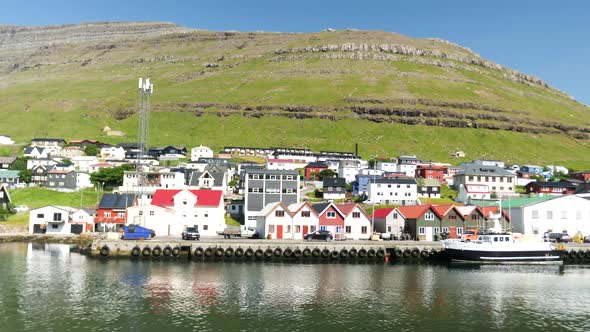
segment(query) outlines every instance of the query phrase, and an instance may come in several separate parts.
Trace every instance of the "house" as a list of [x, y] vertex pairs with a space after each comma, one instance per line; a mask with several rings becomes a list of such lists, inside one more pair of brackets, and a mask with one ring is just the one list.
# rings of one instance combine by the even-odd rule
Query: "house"
[[378, 204], [414, 205], [418, 203], [417, 183], [415, 179], [411, 178], [382, 178], [370, 183], [368, 195], [369, 201]]
[[157, 235], [180, 236], [184, 228], [188, 226], [192, 226], [197, 228], [201, 236], [215, 236], [225, 228], [225, 213], [223, 201], [223, 193], [217, 190], [167, 189], [157, 189], [154, 195], [150, 205], [134, 206], [127, 209], [128, 213], [128, 224], [138, 224], [154, 230]]
[[8, 205], [12, 203], [12, 201], [9, 194], [7, 186], [6, 186], [1, 183], [0, 184], [0, 207], [6, 208]]
[[[71, 214], [77, 210], [76, 208], [61, 206], [47, 206], [30, 210], [29, 217], [29, 234], [71, 234], [72, 232]], [[75, 232], [81, 226], [78, 226], [74, 228]], [[81, 229], [85, 229], [83, 225]]]
[[83, 151], [87, 146], [92, 145], [93, 145], [100, 149], [106, 146], [110, 146], [109, 144], [103, 143], [97, 140], [85, 139], [81, 140], [70, 140], [69, 143], [72, 146], [76, 146], [81, 147]]
[[360, 174], [356, 176], [356, 180], [352, 183], [353, 196], [357, 197], [360, 196], [364, 195], [368, 195], [369, 187], [370, 183], [382, 178], [382, 176], [372, 175], [366, 175]]
[[526, 193], [528, 194], [532, 193], [542, 195], [567, 195], [572, 194], [575, 192], [577, 185], [567, 181], [540, 182], [536, 181], [535, 182], [531, 182], [526, 185], [525, 188]]
[[121, 228], [127, 221], [126, 212], [128, 208], [134, 206], [137, 202], [135, 194], [108, 194], [103, 194], [103, 195], [98, 206], [96, 217], [94, 219], [95, 227], [95, 231], [99, 231], [103, 232], [108, 231], [115, 231]]
[[109, 162], [97, 162], [99, 163], [92, 164], [88, 166], [88, 173], [95, 173], [100, 171], [101, 169], [112, 168], [116, 167], [115, 165]]
[[142, 178], [139, 177], [137, 172], [133, 171], [125, 171], [123, 175], [123, 185], [119, 187], [117, 191], [121, 193], [134, 193], [141, 192], [142, 194], [136, 199], [142, 204], [149, 204], [153, 195], [157, 189], [184, 189], [188, 187], [185, 184], [185, 176], [184, 172], [168, 171], [162, 170], [160, 171], [146, 172], [142, 173]]
[[191, 161], [197, 161], [201, 158], [213, 158], [214, 156], [213, 150], [207, 147], [200, 145], [200, 146], [192, 148], [191, 151]]
[[95, 156], [77, 156], [71, 158], [71, 161], [76, 169], [85, 172], [89, 172], [90, 170], [90, 166], [95, 164], [98, 163], [98, 158]]
[[343, 178], [324, 178], [323, 183], [323, 198], [326, 200], [340, 200], [346, 198], [346, 180]]
[[322, 171], [328, 169], [328, 165], [324, 162], [311, 162], [304, 167], [304, 176], [306, 180], [316, 180], [321, 172]]
[[431, 209], [439, 216], [440, 220], [440, 229], [438, 226], [434, 228], [433, 233], [436, 239], [436, 234], [440, 235], [442, 233], [447, 234], [451, 238], [460, 238], [464, 231], [464, 216], [461, 211], [456, 209], [455, 205], [451, 204], [438, 204], [434, 205], [431, 205]]
[[532, 173], [538, 175], [542, 175], [544, 170], [542, 166], [534, 165], [524, 165], [520, 167], [520, 171], [523, 172]]
[[580, 171], [582, 172], [578, 172], [571, 174], [571, 177], [575, 179], [578, 179], [584, 182], [590, 182], [590, 171]]
[[574, 193], [576, 196], [584, 198], [590, 200], [590, 183], [583, 183], [578, 185], [575, 192]]
[[76, 191], [77, 187], [77, 177], [76, 172], [72, 170], [68, 171], [56, 170], [52, 170], [47, 173], [47, 181], [45, 185], [48, 189], [51, 189], [59, 191], [69, 192]]
[[221, 158], [206, 158], [204, 157], [199, 159], [199, 162], [204, 163], [215, 166], [222, 166], [230, 168], [232, 167], [232, 164], [231, 164], [229, 159]]
[[231, 202], [227, 204], [226, 209], [226, 213], [231, 217], [239, 221], [242, 220], [241, 224], [242, 222], [243, 224], [244, 212], [244, 200], [242, 199], [234, 199], [236, 200], [231, 200]]
[[420, 164], [416, 165], [415, 176], [417, 178], [428, 179], [432, 179], [436, 180], [441, 183], [445, 182], [445, 177], [447, 173], [447, 166], [433, 163], [427, 164]]
[[54, 170], [56, 166], [54, 165], [36, 165], [38, 166], [34, 166], [31, 170], [32, 174], [31, 181], [34, 184], [38, 186], [43, 186], [46, 184], [48, 176], [48, 172]]
[[31, 146], [36, 147], [34, 146], [41, 147], [62, 147], [66, 145], [66, 141], [64, 139], [58, 138], [33, 138], [31, 141]]
[[[499, 160], [485, 159], [477, 159], [479, 160], [475, 160], [471, 163], [473, 163], [485, 166], [493, 166], [501, 168], [505, 168], [505, 164], [504, 162]], [[468, 163], [462, 163], [462, 165], [466, 164], [470, 164]]]
[[376, 232], [385, 233], [389, 233], [393, 235], [398, 238], [402, 235], [405, 225], [405, 221], [400, 215], [398, 210], [394, 208], [377, 208], [372, 216], [374, 219], [374, 227]]
[[354, 203], [350, 204], [343, 204], [337, 205], [333, 203], [320, 203], [311, 205], [318, 214], [319, 218], [319, 226], [320, 230], [326, 230], [332, 232], [336, 239], [341, 238], [352, 239], [356, 240], [363, 239], [369, 239], [372, 232], [370, 219], [364, 210], [359, 205]]
[[564, 232], [572, 236], [578, 232], [584, 235], [590, 235], [590, 200], [574, 195], [566, 195], [557, 197], [551, 196], [516, 199], [509, 201], [502, 201], [502, 207], [508, 209], [512, 222], [513, 231], [518, 232], [530, 237], [541, 239], [545, 232]]
[[379, 161], [378, 163], [377, 161], [376, 169], [380, 170], [384, 172], [397, 172], [397, 163], [393, 161]]
[[0, 157], [0, 169], [8, 169], [13, 165], [16, 160], [16, 157]]
[[465, 185], [477, 185], [488, 186], [490, 194], [495, 193], [499, 195], [515, 195], [516, 175], [502, 168], [495, 166], [487, 166], [475, 163], [465, 164], [460, 172], [454, 175], [454, 187], [458, 190]]
[[72, 225], [84, 224], [84, 226], [81, 230], [79, 226], [71, 226], [71, 232], [77, 234], [84, 232], [93, 232], [94, 228], [94, 218], [97, 214], [97, 210], [94, 208], [81, 208], [73, 212], [71, 216], [71, 221]]
[[125, 152], [126, 152], [124, 148], [120, 146], [105, 146], [100, 149], [100, 154], [101, 158], [106, 159], [125, 159]]
[[227, 167], [217, 166], [213, 166], [207, 165], [203, 171], [194, 170], [190, 171], [189, 180], [189, 188], [204, 188], [220, 190], [226, 194], [230, 194], [228, 191], [228, 171]]
[[267, 204], [259, 213], [257, 216], [256, 228], [260, 237], [270, 239], [295, 239], [293, 216], [291, 211], [281, 201]]
[[415, 155], [402, 155], [398, 157], [398, 164], [396, 170], [398, 172], [404, 173], [405, 174], [410, 177], [414, 177], [417, 166], [417, 165], [421, 163], [421, 160]]
[[256, 215], [265, 208], [269, 203], [282, 202], [287, 206], [295, 203], [299, 203], [299, 190], [300, 186], [299, 175], [297, 171], [263, 170], [246, 170], [243, 183], [244, 188], [245, 210], [244, 209], [245, 221], [246, 226], [256, 227]]
[[47, 158], [48, 156], [48, 149], [47, 151], [44, 147], [30, 146], [25, 148], [23, 156], [25, 157], [32, 158]]
[[60, 152], [59, 151], [59, 156], [66, 158], [70, 158], [75, 157], [82, 156], [86, 155], [83, 149], [77, 146], [65, 146], [67, 147], [62, 148]]
[[150, 147], [148, 151], [148, 155], [153, 156], [157, 159], [169, 159], [167, 160], [173, 159], [184, 158], [187, 153], [186, 147], [182, 146], [174, 146], [168, 145], [170, 146], [158, 147]]
[[15, 143], [9, 136], [5, 135], [0, 135], [0, 145], [11, 145]]
[[441, 184], [438, 180], [434, 179], [424, 179], [419, 181], [418, 182], [418, 197], [423, 198], [441, 198]]
[[344, 159], [340, 160], [338, 168], [338, 176], [345, 179], [348, 184], [354, 181], [356, 177], [360, 172], [361, 168], [361, 162], [358, 160], [348, 160]]
[[303, 239], [305, 235], [316, 231], [319, 227], [319, 214], [315, 210], [310, 203], [306, 201], [307, 202], [296, 203], [289, 205], [288, 208], [291, 213], [291, 217], [293, 220], [293, 235], [295, 239]]
[[292, 170], [303, 169], [307, 164], [307, 162], [299, 160], [293, 159], [274, 159], [270, 158], [266, 160], [266, 168], [269, 170]]
[[489, 186], [484, 184], [465, 184], [460, 187], [458, 192], [457, 201], [465, 203], [471, 200], [476, 199], [491, 199], [491, 192]]
[[415, 239], [423, 241], [433, 241], [435, 233], [440, 227], [442, 217], [433, 209], [431, 205], [414, 205], [410, 206], [401, 206], [397, 208], [399, 214], [404, 220], [405, 227], [404, 229], [404, 233], [409, 233], [412, 239]]
[[19, 176], [20, 172], [17, 170], [10, 170], [0, 169], [0, 184], [3, 184], [9, 188], [16, 188], [20, 182], [20, 180]]

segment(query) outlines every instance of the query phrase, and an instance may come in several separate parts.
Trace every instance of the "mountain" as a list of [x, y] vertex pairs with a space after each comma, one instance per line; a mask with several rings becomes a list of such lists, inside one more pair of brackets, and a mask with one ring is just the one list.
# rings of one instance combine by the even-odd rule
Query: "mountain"
[[[590, 162], [590, 109], [542, 80], [484, 59], [469, 49], [441, 39], [419, 39], [388, 32], [347, 30], [311, 33], [217, 32], [189, 29], [171, 23], [155, 22], [101, 22], [46, 27], [0, 26], [0, 131], [22, 142], [38, 136], [57, 136], [69, 139], [92, 138], [109, 142], [132, 141], [137, 138], [137, 113], [139, 106], [136, 79], [150, 75], [155, 86], [151, 102], [149, 145], [208, 145], [218, 149], [225, 145], [305, 147], [320, 150], [352, 151], [358, 142], [362, 156], [393, 156], [404, 153], [414, 153], [425, 159], [452, 160], [451, 154], [459, 149], [467, 153], [466, 159], [497, 158], [512, 162], [562, 163], [574, 167], [583, 167]], [[106, 126], [126, 136], [109, 136], [102, 129]]]

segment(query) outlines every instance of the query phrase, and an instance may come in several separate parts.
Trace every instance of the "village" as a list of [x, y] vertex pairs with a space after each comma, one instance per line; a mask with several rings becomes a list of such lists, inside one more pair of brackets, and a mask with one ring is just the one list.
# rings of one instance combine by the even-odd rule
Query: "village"
[[[217, 153], [204, 145], [188, 149], [177, 146], [152, 147], [142, 154], [137, 143], [123, 143], [114, 146], [90, 139], [69, 141], [53, 138], [34, 138], [21, 157], [0, 157], [0, 198], [4, 207], [19, 211], [19, 203], [11, 200], [9, 190], [33, 186], [70, 193], [92, 187], [101, 195], [96, 206], [69, 206], [49, 205], [30, 209], [28, 231], [32, 234], [78, 234], [92, 232], [120, 232], [124, 225], [140, 225], [154, 230], [157, 236], [179, 237], [186, 227], [195, 227], [203, 238], [216, 237], [230, 224], [254, 228], [261, 239], [300, 239], [318, 230], [331, 232], [335, 240], [407, 240], [430, 241], [461, 237], [468, 229], [481, 229], [499, 215], [502, 229], [538, 239], [549, 233], [565, 233], [581, 242], [590, 234], [590, 170], [568, 174], [568, 168], [555, 165], [506, 165], [500, 160], [476, 160], [458, 165], [422, 160], [417, 155], [402, 155], [395, 158], [364, 160], [358, 156], [358, 144], [354, 152], [312, 151], [307, 149], [228, 146]], [[122, 179], [106, 180], [100, 175], [117, 168], [121, 169]], [[26, 161], [26, 170], [13, 170], [17, 160]], [[23, 181], [22, 173], [31, 176]], [[112, 192], [104, 191], [109, 185]], [[445, 197], [444, 192], [454, 193]]]

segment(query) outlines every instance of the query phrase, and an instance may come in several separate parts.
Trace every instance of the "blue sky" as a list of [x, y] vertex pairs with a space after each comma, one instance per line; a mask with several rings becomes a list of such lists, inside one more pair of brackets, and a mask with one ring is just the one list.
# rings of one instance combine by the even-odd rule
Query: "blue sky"
[[583, 103], [590, 104], [590, 1], [502, 0], [487, 1], [441, 0], [390, 1], [306, 0], [243, 1], [233, 0], [195, 1], [181, 0], [100, 0], [96, 1], [72, 0], [33, 1], [29, 0], [0, 0], [0, 24], [37, 25], [64, 24], [97, 21], [167, 21], [193, 28], [217, 30], [305, 32], [322, 30], [326, 28], [354, 28], [366, 30], [381, 30], [401, 33], [414, 37], [439, 37], [467, 46], [485, 58], [543, 79], [551, 85], [570, 94]]

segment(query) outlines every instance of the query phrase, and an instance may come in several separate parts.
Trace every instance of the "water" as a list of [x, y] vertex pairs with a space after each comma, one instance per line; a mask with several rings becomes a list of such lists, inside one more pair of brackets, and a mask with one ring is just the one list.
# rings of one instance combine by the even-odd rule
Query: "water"
[[489, 331], [590, 331], [590, 268], [546, 266], [465, 268], [459, 267], [412, 265], [223, 263], [210, 263], [89, 259], [76, 253], [70, 253], [68, 245], [0, 244], [0, 331], [319, 331], [459, 331], [466, 330]]

